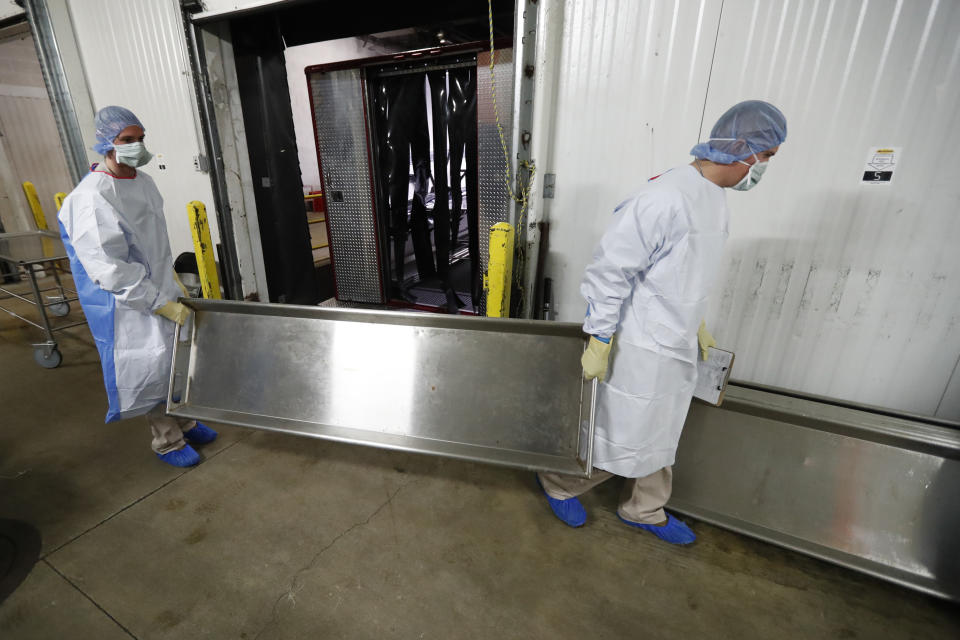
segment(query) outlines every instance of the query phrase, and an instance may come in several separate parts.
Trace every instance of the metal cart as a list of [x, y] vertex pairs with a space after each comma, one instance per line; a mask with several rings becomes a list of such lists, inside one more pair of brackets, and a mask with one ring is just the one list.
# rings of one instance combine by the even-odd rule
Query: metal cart
[[[70, 303], [78, 300], [76, 291], [63, 287], [57, 263], [67, 258], [66, 251], [58, 234], [50, 231], [33, 231], [17, 233], [0, 233], [0, 262], [12, 264], [16, 273], [25, 274], [30, 282], [32, 292], [14, 292], [5, 283], [16, 276], [9, 274], [0, 277], [0, 293], [5, 294], [0, 300], [18, 299], [37, 307], [42, 325], [0, 305], [0, 310], [44, 331], [47, 341], [33, 345], [35, 361], [43, 368], [55, 368], [62, 363], [62, 355], [53, 336], [54, 332], [85, 324], [85, 320], [78, 321], [56, 326], [51, 326], [50, 317], [66, 317], [70, 311]], [[54, 275], [55, 285], [41, 289], [37, 279], [40, 271]], [[58, 295], [43, 297], [44, 292], [57, 291]]]

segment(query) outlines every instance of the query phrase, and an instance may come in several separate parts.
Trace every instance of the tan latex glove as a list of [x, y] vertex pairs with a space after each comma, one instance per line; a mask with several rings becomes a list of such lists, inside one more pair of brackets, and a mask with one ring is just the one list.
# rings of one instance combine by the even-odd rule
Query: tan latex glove
[[613, 340], [612, 337], [609, 343], [605, 343], [599, 340], [595, 337], [591, 336], [587, 347], [582, 356], [581, 361], [585, 379], [589, 380], [595, 378], [601, 381], [605, 379], [608, 367], [608, 362]]
[[180, 279], [177, 273], [174, 270], [173, 274], [175, 282], [181, 290], [183, 294], [183, 297], [190, 297], [189, 293], [185, 286]]
[[190, 314], [190, 309], [181, 303], [172, 301], [166, 303], [154, 312], [155, 314], [163, 317], [182, 326]]
[[714, 338], [706, 328], [705, 321], [702, 321], [698, 331], [698, 341], [701, 354], [702, 360], [706, 361], [708, 358], [708, 347], [717, 347], [717, 343]]

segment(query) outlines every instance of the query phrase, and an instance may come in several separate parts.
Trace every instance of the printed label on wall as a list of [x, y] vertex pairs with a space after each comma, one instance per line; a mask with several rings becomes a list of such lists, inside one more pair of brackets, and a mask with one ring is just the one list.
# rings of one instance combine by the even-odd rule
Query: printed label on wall
[[901, 154], [901, 147], [874, 147], [869, 150], [862, 177], [862, 184], [889, 185], [892, 181], [894, 170]]

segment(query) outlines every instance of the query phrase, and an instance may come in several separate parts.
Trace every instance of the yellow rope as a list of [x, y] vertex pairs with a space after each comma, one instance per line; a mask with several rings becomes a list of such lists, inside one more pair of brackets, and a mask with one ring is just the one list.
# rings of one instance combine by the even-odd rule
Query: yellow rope
[[523, 263], [525, 256], [525, 248], [520, 241], [526, 212], [529, 202], [529, 194], [536, 170], [535, 162], [524, 160], [520, 161], [521, 166], [529, 171], [529, 177], [525, 185], [520, 180], [519, 189], [519, 195], [513, 190], [510, 166], [510, 160], [499, 116], [496, 91], [494, 33], [492, 7], [492, 0], [488, 0], [488, 10], [490, 45], [490, 67], [491, 89], [494, 113], [505, 164], [504, 178], [507, 191], [511, 199], [521, 205], [516, 227], [517, 249], [520, 255], [518, 267], [515, 271], [516, 280], [520, 293], [520, 302], [522, 307], [523, 291], [522, 283]]

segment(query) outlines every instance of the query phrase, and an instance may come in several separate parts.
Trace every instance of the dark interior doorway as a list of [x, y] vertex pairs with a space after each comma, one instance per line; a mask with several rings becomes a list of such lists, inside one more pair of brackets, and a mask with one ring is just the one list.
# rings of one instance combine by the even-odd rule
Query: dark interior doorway
[[[391, 44], [410, 50], [487, 40], [490, 26], [486, 2], [451, 2], [432, 0], [413, 3], [378, 2], [347, 5], [337, 2], [298, 2], [249, 12], [230, 20], [235, 58], [266, 272], [271, 302], [317, 304], [332, 288], [329, 268], [318, 270], [313, 261], [310, 233], [304, 213], [303, 195], [283, 53], [285, 47], [348, 37], [378, 37], [373, 34], [403, 31], [391, 37]], [[419, 298], [427, 297], [429, 287], [442, 295], [446, 305], [448, 289], [458, 292], [453, 304], [463, 303], [465, 308], [474, 304], [479, 280], [477, 269], [457, 265], [464, 260], [456, 257], [449, 268], [434, 266], [435, 280], [417, 268], [415, 279], [404, 265], [404, 275], [398, 278], [400, 292], [420, 289]], [[515, 4], [509, 0], [493, 1], [493, 25], [495, 39], [512, 38]], [[465, 247], [459, 232], [451, 229], [449, 255], [471, 256], [468, 228]], [[454, 180], [447, 179], [447, 215], [451, 217], [458, 203], [451, 200]], [[460, 199], [461, 221], [468, 220], [469, 205]], [[429, 188], [423, 204], [433, 211], [436, 203], [428, 202]], [[469, 187], [464, 182], [460, 192], [469, 195]], [[432, 239], [431, 246], [435, 256], [439, 245]], [[411, 237], [410, 255], [415, 258]]]

